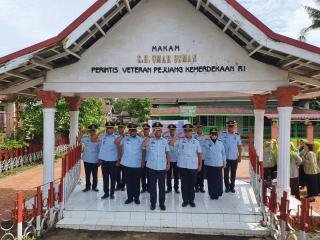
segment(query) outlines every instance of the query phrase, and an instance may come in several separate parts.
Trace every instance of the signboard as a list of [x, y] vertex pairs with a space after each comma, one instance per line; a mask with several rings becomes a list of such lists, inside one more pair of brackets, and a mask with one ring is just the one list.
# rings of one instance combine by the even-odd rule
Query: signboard
[[196, 106], [180, 106], [180, 116], [185, 117], [195, 117], [196, 115]]

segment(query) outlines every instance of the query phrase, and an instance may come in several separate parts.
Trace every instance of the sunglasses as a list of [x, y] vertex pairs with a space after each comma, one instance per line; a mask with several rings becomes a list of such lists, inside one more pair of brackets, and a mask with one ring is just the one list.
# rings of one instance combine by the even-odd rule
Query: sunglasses
[[185, 129], [184, 132], [192, 132], [192, 130], [190, 129]]

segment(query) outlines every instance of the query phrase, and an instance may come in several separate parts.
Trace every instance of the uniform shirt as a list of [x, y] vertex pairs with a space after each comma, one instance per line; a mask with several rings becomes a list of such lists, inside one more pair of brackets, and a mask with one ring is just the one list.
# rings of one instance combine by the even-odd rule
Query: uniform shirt
[[264, 168], [270, 167], [274, 167], [276, 163], [276, 161], [274, 157], [273, 150], [271, 147], [264, 147], [263, 152], [263, 160]]
[[[178, 156], [179, 156], [178, 152], [177, 143], [176, 141], [172, 147], [172, 145], [168, 146], [170, 147], [170, 162], [177, 162], [178, 160]], [[168, 143], [174, 138], [170, 136], [170, 134], [166, 135], [164, 137], [167, 141]]]
[[304, 169], [305, 174], [311, 175], [319, 173], [318, 172], [318, 168], [317, 164], [316, 157], [315, 153], [311, 151], [308, 151], [306, 154], [303, 150], [302, 157], [302, 161]]
[[241, 145], [241, 139], [239, 134], [237, 133], [230, 133], [225, 131], [220, 134], [219, 138], [224, 144], [226, 155], [227, 160], [237, 160], [239, 155], [238, 149], [238, 145]]
[[205, 140], [204, 145], [204, 147], [206, 151], [206, 157], [204, 160], [204, 165], [208, 166], [217, 167], [221, 167], [225, 164], [226, 160], [226, 156], [224, 147], [223, 142], [217, 139], [214, 143], [211, 139], [209, 140]]
[[199, 141], [193, 138], [188, 139], [184, 137], [177, 140], [177, 146], [179, 155], [177, 163], [177, 166], [181, 168], [194, 169], [198, 169], [198, 153], [202, 153], [202, 150]]
[[202, 151], [203, 159], [204, 161], [206, 157], [206, 140], [208, 140], [208, 138], [203, 134], [199, 134], [195, 133], [194, 135], [193, 133], [193, 137], [199, 141]]
[[136, 136], [137, 137], [126, 136], [121, 140], [120, 144], [122, 147], [122, 153], [121, 164], [127, 167], [136, 168], [141, 168], [142, 154], [142, 150], [141, 145], [142, 147], [143, 138]]
[[117, 145], [113, 142], [116, 140], [117, 136], [118, 135], [112, 134], [103, 134], [99, 136], [100, 147], [99, 158], [100, 159], [106, 161], [116, 161], [118, 158], [118, 152]]
[[158, 139], [156, 137], [152, 137], [149, 141], [146, 146], [146, 152], [148, 161], [147, 162], [147, 167], [154, 170], [165, 170], [166, 168], [167, 161], [166, 157], [166, 153], [170, 152], [170, 149], [168, 143], [166, 139], [162, 137]]
[[299, 166], [302, 162], [302, 160], [298, 153], [294, 151], [291, 151], [290, 154], [290, 178], [295, 178], [299, 177]]
[[84, 146], [84, 150], [82, 156], [83, 161], [89, 163], [98, 163], [99, 146], [99, 142], [92, 142], [90, 136], [85, 136], [81, 138], [81, 142]]

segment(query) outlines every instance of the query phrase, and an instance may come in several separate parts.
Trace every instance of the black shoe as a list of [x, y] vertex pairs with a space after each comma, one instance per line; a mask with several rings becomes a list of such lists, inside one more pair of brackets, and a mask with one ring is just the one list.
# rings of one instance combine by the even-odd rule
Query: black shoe
[[233, 193], [235, 193], [235, 189], [233, 189], [229, 190]]
[[139, 205], [140, 204], [140, 200], [138, 199], [136, 199], [134, 200], [135, 204]]
[[150, 208], [151, 210], [155, 210], [156, 207], [155, 204], [151, 204]]
[[205, 193], [205, 190], [202, 188], [200, 188], [200, 192], [203, 193]]
[[192, 207], [196, 207], [195, 203], [193, 202], [189, 202], [190, 206]]
[[86, 192], [90, 190], [90, 188], [86, 188], [82, 190], [82, 192]]
[[110, 195], [110, 199], [115, 199], [114, 195], [112, 195], [114, 194]]
[[230, 192], [230, 190], [231, 189], [227, 188], [225, 190], [226, 193]]
[[175, 189], [175, 193], [179, 194], [180, 193], [179, 189]]
[[117, 191], [121, 190], [121, 187], [120, 186], [116, 186], [115, 191]]
[[215, 197], [211, 196], [210, 198], [213, 200], [218, 200], [219, 197]]
[[121, 191], [125, 191], [125, 187], [123, 187], [122, 186]]
[[160, 207], [161, 210], [164, 211], [166, 210], [166, 206], [163, 204], [161, 204]]
[[195, 192], [198, 193], [199, 192], [199, 188], [195, 188]]
[[99, 189], [95, 188], [91, 189], [96, 192], [99, 192]]
[[168, 189], [167, 188], [166, 193], [168, 193], [172, 192], [172, 189]]
[[148, 191], [146, 189], [142, 189], [140, 193], [144, 193]]
[[188, 204], [188, 202], [183, 202], [182, 205], [182, 207], [186, 207]]
[[101, 198], [101, 199], [105, 199], [109, 197], [109, 195], [108, 194], [104, 194]]
[[133, 202], [133, 199], [127, 199], [125, 202], [125, 204], [129, 204]]

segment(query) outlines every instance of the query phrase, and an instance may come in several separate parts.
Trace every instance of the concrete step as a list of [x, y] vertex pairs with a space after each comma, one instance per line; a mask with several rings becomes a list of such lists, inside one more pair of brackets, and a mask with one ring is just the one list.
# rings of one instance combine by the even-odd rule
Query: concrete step
[[186, 233], [220, 235], [221, 234], [226, 235], [260, 236], [268, 236], [268, 229], [260, 226], [259, 222], [262, 217], [258, 214], [244, 214], [198, 213], [151, 212], [117, 212], [85, 211], [78, 211], [66, 210], [64, 213], [64, 218], [58, 222], [57, 227], [59, 228], [97, 230], [120, 231], [133, 231], [156, 232]]

